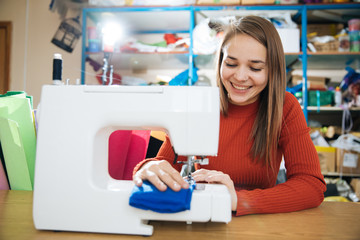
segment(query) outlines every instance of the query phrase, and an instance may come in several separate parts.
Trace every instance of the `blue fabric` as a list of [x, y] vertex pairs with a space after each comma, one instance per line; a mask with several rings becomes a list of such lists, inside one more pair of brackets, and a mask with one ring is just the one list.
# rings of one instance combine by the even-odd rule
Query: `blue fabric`
[[150, 210], [161, 213], [174, 213], [186, 210], [190, 210], [190, 206], [191, 202], [192, 194], [196, 184], [191, 184], [189, 189], [182, 189], [178, 192], [174, 191], [168, 187], [166, 191], [163, 192], [158, 190], [154, 185], [147, 181], [144, 181], [141, 187], [134, 186], [133, 190], [129, 199], [129, 204], [131, 206], [145, 210]]
[[[188, 69], [175, 76], [169, 83], [170, 86], [185, 86], [190, 84], [188, 84], [189, 74], [189, 69]], [[198, 69], [199, 68], [194, 67], [193, 70], [194, 76], [191, 76], [191, 83], [193, 86], [196, 81], [197, 83], [198, 77], [197, 73]]]

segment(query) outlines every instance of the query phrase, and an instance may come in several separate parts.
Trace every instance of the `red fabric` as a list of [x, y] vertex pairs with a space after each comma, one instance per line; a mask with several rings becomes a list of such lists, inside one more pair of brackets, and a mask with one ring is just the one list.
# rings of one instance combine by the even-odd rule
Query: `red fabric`
[[150, 131], [140, 130], [119, 130], [112, 133], [109, 138], [109, 173], [112, 178], [120, 180], [132, 180], [132, 172], [135, 166], [141, 161], [145, 158], [149, 142], [150, 136]]
[[164, 38], [167, 43], [167, 45], [175, 43], [179, 40], [183, 38], [179, 37], [178, 37], [174, 34], [164, 34]]
[[[259, 101], [246, 106], [229, 105], [228, 117], [220, 116], [220, 124], [219, 146], [217, 157], [209, 157], [209, 165], [200, 167], [207, 169], [221, 171], [229, 175], [233, 181], [237, 191], [238, 201], [236, 215], [241, 215], [263, 213], [275, 213], [296, 211], [319, 206], [323, 200], [326, 187], [320, 168], [318, 156], [309, 134], [309, 129], [297, 99], [291, 93], [286, 93], [283, 114], [283, 121], [277, 156], [274, 160], [275, 171], [253, 162], [249, 153], [252, 143], [248, 139], [259, 105]], [[174, 156], [169, 137], [167, 138], [155, 159], [165, 159], [172, 163]], [[276, 185], [276, 180], [282, 157], [284, 157], [288, 180], [284, 183]], [[133, 171], [136, 172], [144, 162], [140, 162]], [[173, 167], [180, 170], [180, 164]], [[181, 156], [179, 160], [185, 160]]]

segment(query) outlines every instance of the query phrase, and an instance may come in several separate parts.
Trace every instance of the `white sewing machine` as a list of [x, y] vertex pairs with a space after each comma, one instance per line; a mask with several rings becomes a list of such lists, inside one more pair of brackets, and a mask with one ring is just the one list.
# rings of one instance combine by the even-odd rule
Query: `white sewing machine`
[[191, 210], [169, 214], [164, 214], [139, 209], [129, 206], [129, 197], [134, 185], [132, 181], [116, 180], [110, 177], [108, 170], [108, 138], [113, 131], [124, 129], [138, 129], [163, 130], [168, 133], [176, 153], [180, 155], [216, 155], [218, 147], [219, 121], [219, 95], [218, 88], [210, 87], [193, 87], [121, 86], [51, 85], [43, 87], [39, 112], [39, 120], [35, 174], [33, 210], [33, 218], [36, 229], [147, 235], [151, 235], [154, 227], [146, 224], [148, 220], [199, 222], [211, 221], [228, 223], [231, 219], [231, 201], [229, 192], [223, 184], [204, 184], [204, 190], [194, 190], [191, 203]]

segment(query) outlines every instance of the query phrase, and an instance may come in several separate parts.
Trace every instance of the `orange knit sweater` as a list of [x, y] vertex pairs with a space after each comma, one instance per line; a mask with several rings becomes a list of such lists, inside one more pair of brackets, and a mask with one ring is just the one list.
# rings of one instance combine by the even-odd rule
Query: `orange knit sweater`
[[[248, 138], [258, 110], [259, 101], [246, 106], [236, 106], [229, 103], [228, 117], [220, 116], [220, 129], [218, 155], [214, 157], [209, 157], [209, 165], [201, 166], [206, 169], [222, 171], [230, 176], [234, 183], [238, 199], [236, 216], [249, 214], [290, 212], [315, 207], [322, 203], [326, 186], [320, 168], [318, 156], [309, 134], [309, 129], [297, 99], [291, 93], [286, 93], [284, 106], [282, 127], [277, 156], [274, 160], [275, 171], [253, 162], [250, 155], [251, 142]], [[146, 159], [138, 164], [134, 170], [134, 174], [146, 161], [164, 159], [173, 163], [174, 153], [168, 136], [159, 151], [155, 159]], [[282, 156], [284, 158], [287, 176], [287, 182], [275, 185]], [[180, 170], [180, 164], [175, 164], [175, 168]], [[179, 156], [179, 160], [186, 160]]]

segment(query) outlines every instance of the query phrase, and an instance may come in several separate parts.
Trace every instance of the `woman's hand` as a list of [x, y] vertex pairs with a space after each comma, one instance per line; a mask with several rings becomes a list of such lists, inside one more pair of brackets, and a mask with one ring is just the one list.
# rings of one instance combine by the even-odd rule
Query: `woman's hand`
[[165, 191], [168, 185], [173, 191], [178, 191], [182, 188], [186, 189], [189, 188], [189, 184], [182, 178], [180, 174], [177, 170], [173, 168], [169, 162], [165, 160], [161, 160], [157, 161], [150, 161], [144, 164], [136, 173], [133, 177], [134, 184], [140, 187], [145, 179], [153, 184], [157, 189], [161, 191]]
[[234, 184], [229, 175], [219, 171], [212, 170], [200, 169], [191, 174], [193, 175], [192, 176], [196, 182], [218, 183], [225, 185], [228, 189], [230, 193], [231, 197], [232, 207], [232, 211], [236, 211], [237, 205], [237, 197], [235, 189]]

